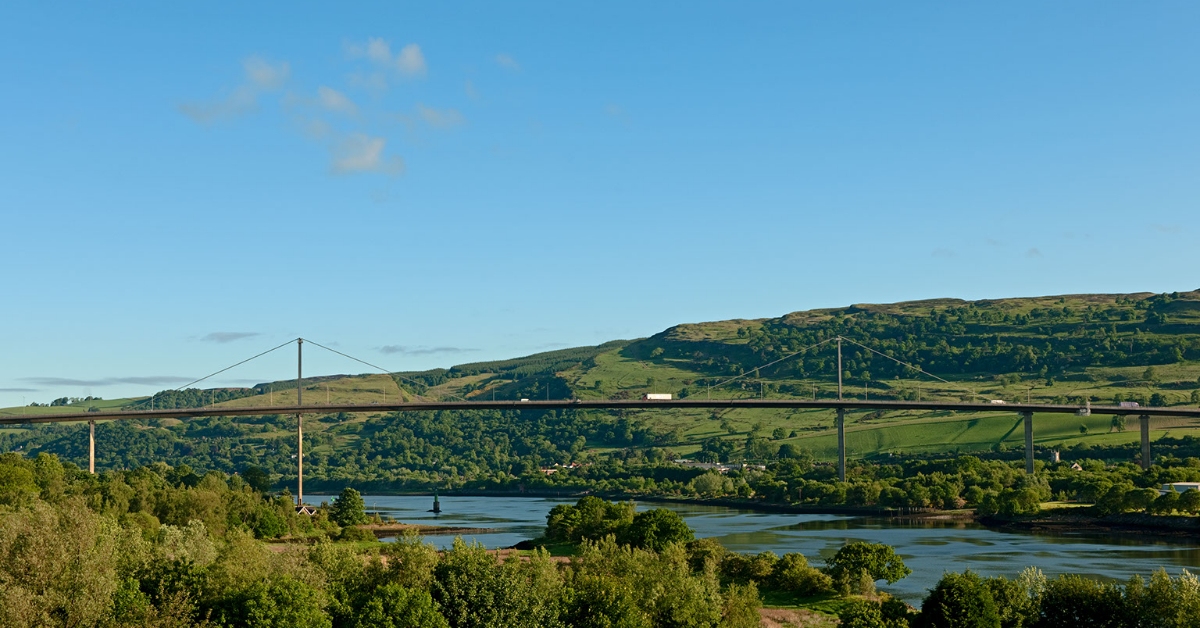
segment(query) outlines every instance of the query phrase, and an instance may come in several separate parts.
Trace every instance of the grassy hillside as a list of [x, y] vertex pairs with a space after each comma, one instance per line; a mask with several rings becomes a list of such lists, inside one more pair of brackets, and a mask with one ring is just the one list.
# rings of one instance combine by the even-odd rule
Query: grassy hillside
[[[665, 392], [680, 396], [799, 398], [836, 397], [836, 336], [843, 336], [843, 377], [846, 397], [892, 399], [1002, 399], [1013, 401], [1108, 404], [1131, 399], [1146, 405], [1197, 405], [1200, 401], [1200, 292], [1170, 294], [1082, 295], [977, 301], [946, 299], [795, 312], [775, 318], [677, 325], [649, 338], [542, 353], [516, 359], [466, 364], [421, 372], [323, 377], [304, 380], [306, 402], [384, 403], [401, 399], [635, 398], [647, 392]], [[850, 414], [848, 445], [852, 456], [897, 452], [977, 451], [1020, 446], [1022, 437], [1014, 416], [1004, 411], [975, 416], [922, 412]], [[624, 418], [656, 434], [677, 453], [695, 452], [706, 439], [718, 438], [743, 443], [753, 435], [813, 450], [819, 459], [831, 457], [835, 444], [830, 411], [779, 412], [743, 410], [720, 412], [663, 411], [628, 412]], [[96, 402], [100, 407], [189, 407], [212, 404], [232, 410], [295, 403], [295, 382], [284, 381], [247, 388], [161, 393], [152, 398]], [[1136, 430], [1118, 431], [1103, 417], [1047, 416], [1036, 417], [1036, 440], [1047, 447], [1112, 444], [1137, 440]], [[368, 421], [368, 413], [312, 422], [313, 451], [328, 452], [361, 445], [364, 437], [355, 426]], [[241, 439], [265, 443], [288, 434], [283, 422], [257, 422], [241, 430]], [[1154, 423], [1154, 436], [1195, 434], [1200, 426], [1190, 421], [1163, 419]], [[5, 414], [78, 411], [78, 406], [0, 410]], [[624, 446], [618, 440], [588, 443], [598, 453]]]

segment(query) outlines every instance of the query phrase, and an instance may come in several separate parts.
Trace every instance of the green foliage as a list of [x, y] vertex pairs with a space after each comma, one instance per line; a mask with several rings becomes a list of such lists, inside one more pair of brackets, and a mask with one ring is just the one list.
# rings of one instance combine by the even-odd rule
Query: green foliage
[[857, 542], [851, 542], [840, 548], [836, 554], [827, 561], [826, 570], [836, 584], [844, 588], [863, 590], [861, 583], [873, 584], [874, 581], [885, 580], [890, 584], [902, 579], [912, 573], [892, 547], [884, 544]]
[[868, 599], [853, 599], [842, 606], [838, 613], [840, 624], [844, 628], [906, 628], [910, 625], [907, 607], [902, 602], [887, 597], [882, 602]]
[[672, 544], [685, 543], [694, 539], [694, 533], [676, 512], [662, 507], [635, 514], [630, 524], [621, 531], [618, 537], [623, 542], [635, 547], [649, 549], [660, 552]]
[[442, 557], [434, 571], [433, 595], [450, 625], [455, 628], [530, 628], [558, 625], [561, 579], [544, 553], [526, 563], [515, 559], [501, 563], [481, 545], [464, 543], [461, 539], [456, 539], [453, 548]]
[[921, 622], [931, 628], [1001, 628], [1000, 618], [990, 589], [986, 581], [973, 572], [968, 571], [964, 573], [946, 573], [926, 598], [921, 608]]
[[800, 553], [786, 553], [774, 565], [769, 581], [773, 589], [787, 591], [800, 596], [812, 596], [832, 592], [834, 588], [833, 579], [825, 573], [808, 565], [806, 558]]
[[366, 523], [370, 520], [365, 511], [364, 501], [360, 493], [355, 488], [345, 487], [334, 500], [330, 508], [330, 518], [341, 526], [351, 526]]
[[409, 589], [394, 583], [388, 583], [377, 588], [368, 595], [361, 605], [356, 608], [346, 628], [448, 628], [449, 624], [439, 611], [429, 592], [425, 590]]
[[320, 592], [309, 585], [294, 578], [283, 576], [256, 583], [244, 593], [241, 600], [240, 617], [231, 623], [267, 628], [332, 628], [331, 619], [324, 610], [324, 600]]
[[633, 522], [634, 510], [632, 503], [612, 503], [594, 496], [584, 496], [574, 505], [559, 505], [554, 507], [547, 516], [547, 528], [545, 536], [548, 540], [557, 541], [579, 542], [583, 539], [597, 540], [611, 534], [616, 534]]

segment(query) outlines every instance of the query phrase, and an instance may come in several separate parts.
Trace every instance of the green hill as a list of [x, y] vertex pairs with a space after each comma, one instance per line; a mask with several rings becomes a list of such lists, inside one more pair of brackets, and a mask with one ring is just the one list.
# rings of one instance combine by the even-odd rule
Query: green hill
[[[1160, 406], [1200, 404], [1200, 291], [1168, 294], [1080, 295], [974, 301], [944, 299], [794, 312], [776, 318], [681, 324], [647, 338], [541, 353], [521, 358], [386, 375], [347, 375], [304, 379], [305, 401], [372, 403], [402, 399], [635, 398], [649, 392], [711, 397], [828, 398], [836, 397], [836, 337], [842, 336], [845, 396], [887, 399], [993, 399], [1106, 404], [1129, 400]], [[587, 418], [587, 426], [544, 436], [567, 459], [584, 455], [605, 455], [634, 446], [660, 446], [685, 456], [722, 439], [740, 448], [757, 438], [764, 456], [784, 443], [810, 450], [820, 459], [833, 455], [832, 412], [653, 410]], [[291, 429], [287, 417], [237, 417], [245, 408], [294, 403], [295, 381], [282, 381], [249, 388], [164, 392], [149, 398], [103, 403], [106, 407], [229, 407], [231, 417], [219, 420], [159, 421], [127, 429], [160, 439], [158, 455], [196, 450], [195, 438], [209, 444], [198, 464], [231, 456], [287, 456]], [[1015, 416], [1001, 411], [973, 416], [928, 412], [854, 413], [848, 418], [849, 455], [995, 450], [1021, 446]], [[388, 417], [364, 413], [306, 421], [315, 474], [324, 455], [331, 475], [346, 456], [361, 456], [363, 448], [385, 458], [422, 439], [406, 433], [402, 439], [382, 442]], [[1057, 448], [1112, 445], [1137, 441], [1135, 430], [1122, 431], [1101, 417], [1038, 416], [1035, 438], [1041, 446]], [[0, 431], [0, 448], [35, 447], [66, 450], [45, 432], [18, 428]], [[1193, 421], [1162, 419], [1153, 424], [1154, 437], [1187, 435], [1200, 428]], [[3, 410], [3, 414], [79, 410], [69, 406]], [[538, 448], [510, 444], [514, 460]], [[356, 462], [357, 469], [372, 469], [370, 457]], [[542, 452], [536, 460], [544, 462], [557, 456]]]

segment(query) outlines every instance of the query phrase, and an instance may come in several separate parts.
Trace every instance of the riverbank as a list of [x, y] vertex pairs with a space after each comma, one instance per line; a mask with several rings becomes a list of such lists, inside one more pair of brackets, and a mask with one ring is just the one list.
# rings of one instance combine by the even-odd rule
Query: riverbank
[[497, 529], [481, 527], [467, 527], [396, 523], [384, 523], [382, 524], [369, 524], [357, 526], [362, 529], [370, 531], [378, 538], [394, 537], [410, 533], [414, 533], [422, 536], [439, 535], [453, 535], [457, 536], [487, 534], [497, 533]]
[[996, 515], [976, 518], [979, 523], [992, 529], [1050, 534], [1074, 533], [1117, 534], [1133, 532], [1143, 536], [1148, 535], [1176, 540], [1185, 539], [1200, 541], [1200, 517], [1151, 515], [1130, 513], [1100, 517], [1074, 512], [1048, 511], [1036, 515], [1007, 517]]

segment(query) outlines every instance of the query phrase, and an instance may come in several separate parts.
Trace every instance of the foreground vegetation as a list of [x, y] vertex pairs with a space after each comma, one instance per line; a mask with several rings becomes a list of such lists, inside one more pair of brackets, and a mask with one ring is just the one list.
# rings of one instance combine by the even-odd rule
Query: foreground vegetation
[[[894, 582], [912, 573], [890, 547], [862, 542], [847, 544], [818, 569], [799, 554], [736, 554], [710, 539], [700, 539], [669, 509], [634, 512], [632, 506], [589, 497], [551, 511], [543, 543], [570, 543], [575, 549], [570, 560], [554, 559], [543, 549], [504, 555], [458, 541], [447, 551], [438, 551], [411, 535], [387, 544], [354, 533], [366, 518], [359, 495], [350, 488], [314, 517], [294, 515], [285, 495], [262, 494], [245, 478], [212, 472], [199, 476], [187, 469], [162, 466], [92, 476], [45, 454], [31, 461], [9, 454], [0, 458], [0, 626], [68, 626], [533, 627], [758, 627], [763, 599], [836, 611], [842, 625], [853, 628], [906, 627], [1195, 626], [1200, 613], [1200, 581], [1185, 572], [1175, 579], [1160, 571], [1147, 582], [1137, 577], [1122, 586], [1065, 575], [1050, 581], [1031, 569], [1015, 580], [948, 572], [917, 610], [874, 589], [877, 581]], [[292, 542], [267, 544], [270, 537]]]

